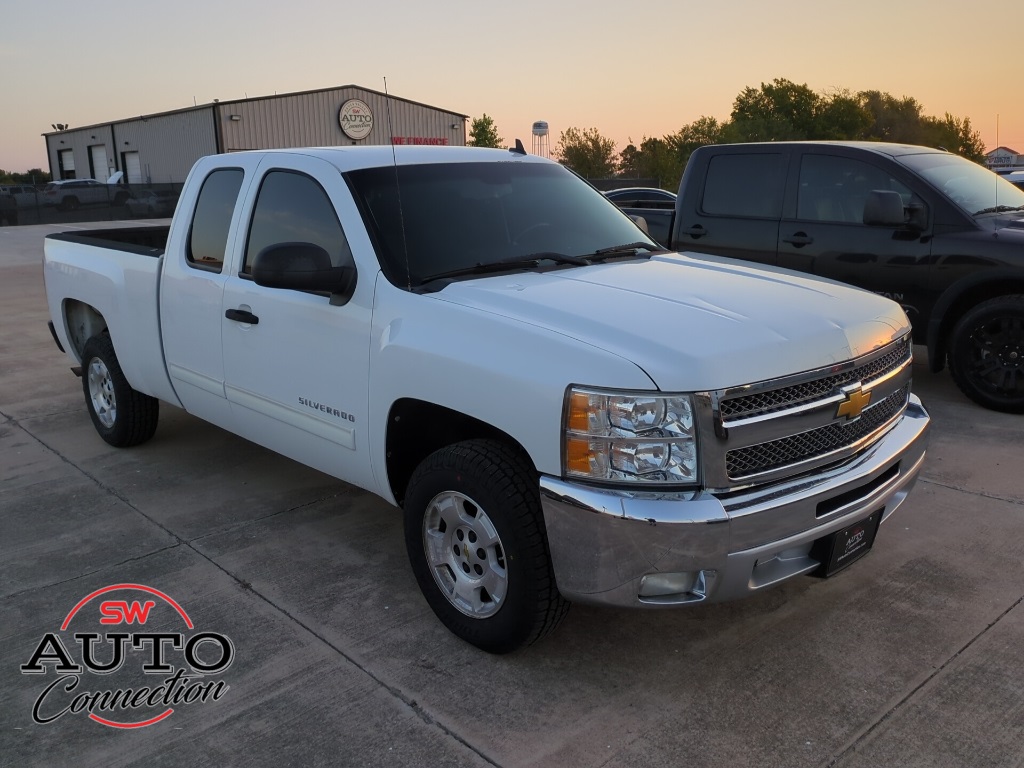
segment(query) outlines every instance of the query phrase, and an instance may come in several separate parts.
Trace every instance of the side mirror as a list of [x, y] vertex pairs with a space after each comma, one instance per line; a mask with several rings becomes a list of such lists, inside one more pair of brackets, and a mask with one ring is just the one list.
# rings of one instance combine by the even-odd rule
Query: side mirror
[[885, 190], [873, 190], [868, 193], [865, 203], [863, 215], [863, 223], [867, 225], [888, 226], [903, 226], [906, 222], [905, 210], [902, 198], [898, 192]]
[[635, 215], [629, 215], [630, 218], [645, 234], [650, 235], [648, 224], [646, 220], [643, 216]]
[[331, 304], [344, 304], [350, 299], [356, 285], [356, 270], [349, 266], [333, 266], [326, 250], [315, 244], [303, 242], [287, 242], [268, 246], [258, 253], [252, 264], [252, 278], [258, 285], [274, 288], [331, 293]]

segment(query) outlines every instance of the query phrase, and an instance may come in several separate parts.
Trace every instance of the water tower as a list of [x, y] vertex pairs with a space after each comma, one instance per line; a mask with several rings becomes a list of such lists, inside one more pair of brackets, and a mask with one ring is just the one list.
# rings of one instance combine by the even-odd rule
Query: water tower
[[547, 121], [535, 121], [532, 127], [532, 154], [541, 156], [546, 158], [550, 157], [549, 128]]

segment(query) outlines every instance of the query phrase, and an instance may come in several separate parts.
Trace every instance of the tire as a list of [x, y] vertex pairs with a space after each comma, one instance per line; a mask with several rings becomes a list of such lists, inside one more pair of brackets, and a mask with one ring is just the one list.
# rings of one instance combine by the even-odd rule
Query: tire
[[1003, 412], [1024, 413], [1024, 295], [1008, 295], [987, 300], [970, 309], [955, 325], [952, 333], [948, 361], [954, 381], [966, 396], [986, 408]]
[[535, 473], [521, 453], [493, 440], [475, 440], [450, 445], [429, 455], [412, 474], [405, 503], [405, 534], [407, 551], [415, 577], [426, 600], [441, 622], [458, 637], [485, 651], [501, 655], [533, 643], [550, 633], [566, 615], [569, 605], [557, 590], [550, 559]]
[[103, 334], [91, 338], [86, 342], [82, 356], [82, 379], [86, 405], [93, 423], [100, 436], [109, 444], [116, 447], [130, 447], [148, 441], [154, 434], [158, 423], [159, 403], [157, 399], [134, 390], [126, 380], [119, 364], [109, 335]]

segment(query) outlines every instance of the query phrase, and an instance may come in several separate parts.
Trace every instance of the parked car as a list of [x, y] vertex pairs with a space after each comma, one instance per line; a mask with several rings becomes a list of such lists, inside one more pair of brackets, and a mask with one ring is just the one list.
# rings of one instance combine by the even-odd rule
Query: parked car
[[175, 190], [160, 190], [146, 189], [136, 193], [124, 203], [132, 217], [164, 218], [172, 216], [176, 205], [179, 193]]
[[669, 247], [736, 258], [807, 272], [864, 288], [899, 301], [911, 319], [915, 343], [928, 345], [928, 364], [935, 373], [947, 365], [961, 392], [986, 408], [1024, 414], [1024, 190], [981, 166], [955, 154], [926, 147], [876, 142], [773, 142], [699, 147], [690, 157], [681, 180]]
[[644, 187], [627, 187], [604, 192], [606, 197], [632, 216], [642, 218], [647, 232], [659, 243], [666, 244], [670, 236], [671, 223], [677, 197], [675, 193], [656, 188]]
[[104, 183], [94, 179], [74, 179], [53, 181], [47, 184], [42, 191], [42, 204], [64, 210], [74, 210], [82, 206], [97, 205], [124, 205], [130, 196], [130, 191], [122, 185]]
[[40, 191], [33, 186], [29, 185], [0, 185], [0, 194], [11, 195], [15, 200], [17, 207], [22, 208], [39, 205], [41, 200]]
[[367, 147], [237, 152], [200, 159], [190, 174], [170, 225], [67, 232], [46, 237], [43, 269], [54, 337], [82, 376], [86, 407], [101, 438], [120, 448], [143, 443], [155, 434], [161, 400], [404, 507], [406, 551], [423, 596], [442, 622], [458, 636], [490, 652], [506, 652], [549, 633], [565, 614], [568, 600], [624, 607], [682, 607], [743, 597], [808, 572], [828, 576], [868, 553], [880, 524], [904, 501], [924, 462], [929, 416], [912, 391], [910, 322], [895, 301], [808, 275], [665, 252], [604, 197], [560, 164], [520, 151], [458, 147]]
[[630, 187], [611, 190], [604, 192], [605, 196], [621, 207], [632, 207], [673, 210], [677, 197], [675, 193], [657, 188], [639, 187]]
[[1005, 175], [1002, 177], [1024, 191], [1024, 171], [1013, 171]]

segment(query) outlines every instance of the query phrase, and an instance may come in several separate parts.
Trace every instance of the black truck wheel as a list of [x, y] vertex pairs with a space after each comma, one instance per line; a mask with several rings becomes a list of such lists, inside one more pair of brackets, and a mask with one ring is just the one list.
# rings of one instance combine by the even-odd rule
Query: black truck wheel
[[496, 441], [474, 440], [448, 446], [429, 455], [412, 474], [405, 503], [405, 542], [414, 574], [430, 607], [446, 627], [460, 638], [490, 653], [507, 653], [536, 641], [552, 631], [568, 612], [569, 603], [559, 594], [554, 579], [542, 516], [535, 472], [520, 453]]
[[156, 430], [159, 413], [159, 403], [157, 399], [132, 389], [122, 372], [109, 335], [103, 334], [90, 338], [85, 344], [82, 357], [82, 381], [87, 408], [96, 430], [107, 443], [117, 447], [128, 447], [144, 443], [152, 437]]
[[987, 300], [970, 309], [956, 324], [952, 333], [948, 361], [954, 381], [965, 395], [986, 408], [1003, 412], [1024, 413], [1024, 295], [1008, 295]]

